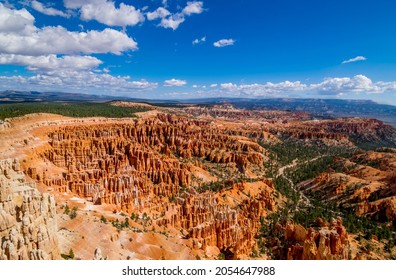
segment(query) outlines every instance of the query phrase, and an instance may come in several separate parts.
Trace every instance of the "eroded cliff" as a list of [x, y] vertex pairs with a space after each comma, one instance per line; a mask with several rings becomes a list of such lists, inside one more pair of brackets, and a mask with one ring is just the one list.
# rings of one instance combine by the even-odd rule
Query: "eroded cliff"
[[17, 160], [0, 160], [0, 238], [1, 242], [0, 253], [0, 260], [29, 260], [57, 259], [60, 257], [58, 248], [57, 235], [57, 225], [55, 203], [54, 197], [46, 193], [41, 194], [36, 188], [34, 183], [27, 182]]

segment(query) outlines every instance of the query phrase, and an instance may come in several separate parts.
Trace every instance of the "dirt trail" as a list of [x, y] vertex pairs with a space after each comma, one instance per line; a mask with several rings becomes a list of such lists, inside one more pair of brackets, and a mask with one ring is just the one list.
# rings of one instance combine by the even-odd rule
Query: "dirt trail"
[[[278, 170], [276, 177], [279, 176], [281, 176], [287, 180], [292, 188], [297, 192], [299, 192], [301, 196], [300, 201], [306, 205], [309, 206], [311, 205], [310, 199], [303, 194], [303, 193], [296, 189], [295, 185], [291, 179], [287, 177], [284, 173], [286, 169], [295, 167], [299, 163], [298, 159], [294, 159], [290, 164], [283, 166], [280, 168]], [[319, 159], [325, 156], [323, 155], [310, 159], [305, 161], [299, 164], [305, 164]]]

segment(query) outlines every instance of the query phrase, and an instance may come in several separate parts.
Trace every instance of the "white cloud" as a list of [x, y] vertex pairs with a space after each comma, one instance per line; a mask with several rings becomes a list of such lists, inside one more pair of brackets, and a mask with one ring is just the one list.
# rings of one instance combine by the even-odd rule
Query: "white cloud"
[[219, 85], [221, 90], [230, 92], [237, 93], [237, 95], [250, 95], [254, 96], [269, 95], [279, 94], [287, 92], [300, 91], [306, 89], [307, 86], [298, 81], [294, 82], [286, 81], [285, 82], [275, 83], [268, 82], [264, 84], [256, 84], [258, 83], [250, 84], [245, 84], [239, 85], [231, 83], [224, 83]]
[[244, 84], [224, 83], [220, 85], [220, 92], [233, 96], [281, 96], [298, 93], [301, 94], [329, 96], [347, 96], [361, 94], [376, 94], [388, 92], [396, 90], [396, 82], [375, 82], [363, 75], [357, 75], [353, 77], [341, 77], [327, 78], [319, 83], [305, 84], [298, 81], [287, 81], [276, 83], [269, 82], [262, 84], [255, 83], [253, 84]]
[[177, 13], [164, 18], [163, 17], [159, 25], [160, 26], [166, 28], [170, 28], [174, 30], [176, 30], [179, 26], [179, 25], [185, 21], [185, 17], [182, 14], [178, 13]]
[[186, 16], [190, 16], [193, 14], [199, 14], [203, 12], [203, 1], [191, 1], [193, 2], [188, 2], [181, 12], [175, 13], [170, 12], [166, 9], [161, 7], [157, 9], [153, 12], [148, 12], [146, 15], [149, 20], [161, 19], [161, 20], [158, 26], [175, 30], [179, 27], [179, 25], [185, 21]]
[[66, 17], [67, 19], [71, 15], [64, 12], [54, 8], [50, 7], [46, 7], [40, 2], [36, 1], [33, 1], [32, 0], [31, 5], [33, 9], [46, 15], [53, 16], [57, 16]]
[[367, 58], [363, 56], [356, 56], [356, 57], [346, 60], [345, 60], [341, 63], [344, 64], [360, 61], [364, 61], [368, 59]]
[[69, 9], [75, 9], [80, 8], [84, 5], [91, 4], [93, 4], [98, 1], [96, 0], [63, 0], [64, 4], [65, 7]]
[[374, 83], [367, 77], [363, 75], [357, 75], [351, 78], [350, 77], [336, 78], [327, 78], [322, 82], [318, 84], [311, 84], [310, 86], [311, 90], [317, 91], [319, 93], [323, 95], [335, 95], [343, 93], [353, 93], [357, 94], [362, 93], [380, 93], [386, 91], [386, 87]]
[[101, 23], [105, 24], [109, 26], [133, 26], [139, 23], [144, 21], [144, 17], [142, 13], [133, 6], [124, 3], [120, 3], [119, 8], [115, 7], [115, 2], [106, 0], [64, 0], [64, 4], [66, 8], [73, 9], [79, 9], [81, 19], [88, 21], [89, 20], [95, 20]]
[[67, 56], [59, 57], [55, 55], [39, 56], [29, 56], [9, 54], [0, 54], [0, 64], [5, 65], [13, 65], [26, 66], [28, 70], [34, 71], [42, 73], [47, 73], [52, 71], [67, 70], [87, 70], [95, 68], [103, 62], [94, 57], [90, 56]]
[[164, 81], [164, 86], [169, 87], [178, 87], [186, 85], [188, 83], [184, 80], [180, 80], [172, 78], [173, 79], [167, 80]]
[[[396, 90], [396, 82], [394, 81], [390, 82], [386, 82], [380, 81], [376, 83], [376, 87], [377, 86], [382, 89], [383, 92], [393, 91], [394, 93]], [[396, 97], [396, 94], [395, 95]]]
[[210, 88], [214, 88], [218, 86], [218, 84], [212, 84], [211, 83]]
[[[4, 89], [39, 90], [54, 90], [105, 93], [115, 92], [119, 94], [154, 89], [159, 85], [143, 80], [134, 81], [128, 76], [112, 76], [106, 67], [101, 71], [97, 68], [103, 62], [95, 57], [81, 54], [107, 53], [120, 54], [125, 51], [137, 50], [137, 43], [122, 32], [109, 28], [99, 31], [93, 30], [85, 32], [72, 32], [61, 26], [48, 26], [41, 28], [34, 26], [35, 18], [25, 9], [19, 9], [9, 8], [0, 3], [0, 64], [23, 66], [28, 70], [34, 72], [34, 76], [0, 76], [0, 87]], [[71, 7], [82, 4], [86, 4], [91, 1], [68, 1]]]
[[216, 47], [222, 47], [234, 45], [235, 41], [236, 40], [230, 39], [222, 39], [217, 41], [212, 44]]
[[191, 2], [187, 2], [187, 6], [182, 10], [182, 12], [184, 15], [199, 14], [203, 12], [203, 2], [199, 1], [195, 1]]
[[142, 13], [133, 6], [122, 3], [120, 3], [119, 8], [115, 8], [115, 3], [112, 1], [102, 0], [98, 0], [93, 3], [92, 4], [90, 0], [87, 4], [80, 5], [80, 9], [81, 19], [88, 21], [91, 20], [95, 20], [101, 23], [105, 24], [109, 26], [133, 26], [139, 23], [144, 21], [144, 17]]
[[200, 39], [198, 39], [198, 38], [192, 41], [193, 46], [194, 45], [198, 44], [203, 43], [206, 41], [206, 36], [205, 36]]
[[146, 15], [148, 20], [154, 20], [160, 18], [162, 19], [163, 18], [171, 14], [170, 13], [167, 9], [166, 9], [162, 7], [158, 7], [154, 12], [148, 12]]
[[120, 54], [125, 51], [137, 49], [137, 44], [134, 40], [123, 33], [109, 28], [102, 31], [98, 31], [94, 30], [86, 32], [71, 32], [60, 26], [54, 27], [34, 28], [34, 31], [29, 34], [23, 35], [16, 33], [0, 33], [0, 52], [11, 54], [33, 55], [58, 54], [68, 54], [83, 53], [87, 54], [96, 53], [107, 53]]
[[7, 7], [0, 3], [0, 33], [6, 33], [4, 34], [14, 33], [25, 34], [31, 31], [33, 27], [34, 21], [34, 17], [24, 8], [20, 10], [11, 9]]
[[2, 1], [4, 5], [5, 6], [9, 8], [14, 8], [14, 4], [10, 3], [10, 1], [12, 2], [14, 0], [3, 0]]
[[30, 77], [20, 76], [0, 76], [0, 88], [4, 89], [33, 90], [40, 90], [44, 91], [49, 90], [53, 91], [57, 90], [62, 91], [73, 91], [77, 92], [103, 94], [114, 93], [119, 95], [122, 94], [130, 94], [132, 90], [133, 93], [155, 89], [159, 85], [156, 83], [151, 83], [145, 80], [132, 81], [129, 76], [113, 76], [106, 73], [100, 74], [89, 71], [73, 71], [63, 70], [54, 72], [52, 75], [43, 74], [39, 74]]
[[34, 18], [26, 9], [16, 10], [7, 8], [0, 3], [0, 53], [9, 54], [32, 55], [32, 56], [54, 54], [77, 54], [82, 53], [86, 54], [99, 53], [109, 53], [120, 54], [125, 51], [137, 49], [137, 43], [131, 38], [124, 33], [113, 29], [107, 28], [102, 31], [72, 32], [60, 26], [49, 26], [41, 28], [34, 26]]

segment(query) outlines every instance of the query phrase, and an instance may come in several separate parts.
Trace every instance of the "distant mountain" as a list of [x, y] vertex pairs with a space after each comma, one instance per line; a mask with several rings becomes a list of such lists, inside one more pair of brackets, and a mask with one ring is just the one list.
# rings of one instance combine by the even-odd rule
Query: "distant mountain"
[[0, 91], [0, 104], [5, 103], [28, 102], [91, 102], [104, 102], [117, 100], [124, 101], [147, 102], [165, 103], [166, 102], [174, 103], [179, 101], [171, 100], [157, 100], [145, 99], [133, 98], [125, 96], [109, 95], [100, 95], [79, 93], [59, 92], [49, 92], [27, 91], [21, 91], [7, 90], [5, 91]]
[[230, 103], [235, 106], [241, 108], [262, 109], [279, 110], [302, 111], [307, 112], [317, 117], [358, 117], [373, 118], [381, 120], [388, 124], [396, 127], [396, 106], [380, 104], [370, 100], [354, 100], [332, 99], [290, 99], [281, 98], [277, 99], [238, 100], [231, 100]]
[[109, 95], [98, 95], [77, 93], [55, 92], [19, 91], [8, 90], [0, 92], [0, 103], [29, 102], [37, 102], [41, 101], [52, 102], [79, 102], [83, 101], [88, 102], [103, 102], [115, 100], [142, 102], [150, 103], [154, 105], [172, 105], [181, 106], [192, 103], [195, 104], [231, 104], [235, 107], [256, 110], [272, 110], [303, 111], [309, 113], [318, 118], [345, 117], [362, 117], [379, 119], [392, 126], [396, 127], [396, 106], [379, 104], [370, 100], [321, 99], [312, 99], [276, 98], [260, 99], [238, 98], [228, 98], [224, 97], [214, 98], [189, 99], [179, 100], [166, 100], [140, 99], [123, 96]]
[[23, 102], [33, 102], [44, 101], [49, 102], [66, 101], [70, 102], [87, 101], [109, 101], [114, 99], [116, 97], [100, 95], [85, 94], [77, 93], [55, 92], [49, 92], [27, 91], [18, 91], [8, 90], [0, 92], [0, 103]]
[[371, 100], [355, 100], [333, 99], [303, 99], [283, 98], [261, 99], [231, 98], [209, 98], [205, 99], [186, 100], [182, 102], [213, 104], [222, 104], [226, 103], [231, 104], [236, 108], [258, 110], [275, 110], [296, 111], [307, 112], [318, 118], [357, 117], [361, 117], [378, 119], [386, 123], [396, 127], [396, 106], [379, 104]]

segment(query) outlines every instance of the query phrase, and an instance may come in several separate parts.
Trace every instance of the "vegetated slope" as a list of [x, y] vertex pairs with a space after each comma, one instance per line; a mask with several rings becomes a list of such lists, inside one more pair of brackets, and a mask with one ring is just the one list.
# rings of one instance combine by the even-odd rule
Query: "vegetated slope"
[[[380, 149], [380, 150], [361, 153], [349, 158], [338, 158], [333, 165], [333, 169], [327, 171], [310, 180], [301, 183], [299, 187], [305, 194], [322, 203], [334, 205], [334, 209], [339, 209], [343, 216], [348, 230], [357, 234], [360, 239], [364, 239], [365, 248], [369, 247], [371, 250], [394, 257], [396, 237], [395, 233], [396, 227], [396, 158], [395, 149]], [[379, 245], [377, 241], [381, 241]]]
[[143, 107], [124, 107], [114, 106], [110, 103], [79, 102], [71, 102], [67, 103], [63, 102], [27, 102], [21, 103], [0, 104], [0, 120], [3, 119], [21, 116], [33, 113], [46, 113], [59, 114], [64, 116], [77, 117], [92, 117], [99, 116], [112, 118], [135, 117], [134, 113], [146, 111], [150, 109]]

